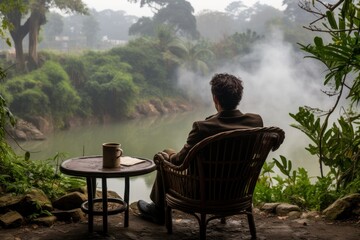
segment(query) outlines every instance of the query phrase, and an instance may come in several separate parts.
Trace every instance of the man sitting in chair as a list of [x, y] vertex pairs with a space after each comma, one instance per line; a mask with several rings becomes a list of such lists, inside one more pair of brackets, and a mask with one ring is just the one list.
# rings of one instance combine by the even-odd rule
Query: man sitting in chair
[[[235, 129], [253, 127], [263, 127], [263, 123], [262, 119], [259, 115], [248, 113], [244, 114], [236, 109], [242, 98], [243, 88], [242, 81], [238, 78], [229, 74], [224, 73], [222, 74], [215, 74], [210, 82], [213, 100], [217, 113], [208, 117], [204, 120], [194, 122], [191, 130], [188, 136], [187, 141], [183, 148], [177, 153], [175, 151], [168, 149], [158, 153], [162, 155], [164, 158], [177, 165], [181, 165], [187, 154], [192, 147], [205, 138], [224, 131], [235, 130]], [[157, 174], [150, 196], [152, 203], [148, 203], [142, 200], [138, 201], [137, 205], [141, 215], [145, 219], [160, 224], [164, 224], [165, 220], [164, 191], [160, 171], [157, 171]]]

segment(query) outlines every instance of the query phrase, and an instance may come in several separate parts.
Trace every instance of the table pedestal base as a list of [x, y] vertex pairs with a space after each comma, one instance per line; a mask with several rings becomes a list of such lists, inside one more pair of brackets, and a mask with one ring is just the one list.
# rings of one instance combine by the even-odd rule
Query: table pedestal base
[[[107, 214], [109, 215], [112, 215], [124, 212], [126, 210], [127, 206], [127, 205], [122, 199], [114, 198], [109, 198], [107, 199], [108, 203], [114, 203], [118, 205], [120, 205], [114, 209], [109, 209], [109, 206]], [[103, 200], [102, 198], [95, 198], [94, 200], [93, 198], [94, 207], [93, 205], [94, 209], [91, 213], [95, 216], [102, 216], [103, 214], [103, 212], [102, 205], [100, 210], [97, 210], [95, 207], [95, 203], [101, 202], [102, 204]], [[88, 201], [85, 201], [81, 206], [81, 208], [84, 213], [89, 214], [90, 211], [88, 207]]]

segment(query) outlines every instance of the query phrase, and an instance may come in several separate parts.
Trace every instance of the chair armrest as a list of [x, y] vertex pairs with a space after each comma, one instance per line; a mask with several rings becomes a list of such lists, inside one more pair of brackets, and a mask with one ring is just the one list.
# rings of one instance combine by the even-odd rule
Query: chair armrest
[[164, 152], [160, 152], [155, 154], [153, 160], [157, 167], [157, 170], [161, 173], [161, 177], [164, 188], [164, 193], [165, 195], [170, 192], [177, 195], [177, 196], [181, 196], [185, 198], [194, 198], [199, 192], [197, 186], [192, 186], [194, 183], [193, 177], [190, 175], [188, 170], [189, 164], [185, 164], [189, 161], [185, 161], [182, 165], [176, 165], [171, 162], [168, 156], [168, 154], [164, 154]]
[[278, 128], [274, 128], [274, 130], [273, 131], [277, 134], [274, 134], [275, 142], [273, 148], [272, 146], [272, 151], [274, 151], [278, 149], [283, 142], [285, 138], [285, 132], [283, 130]]
[[156, 164], [158, 169], [163, 167], [171, 169], [178, 171], [181, 171], [187, 168], [187, 165], [182, 164], [180, 165], [176, 165], [171, 162], [169, 157], [167, 154], [163, 154], [166, 152], [160, 152], [156, 154], [155, 154], [153, 159], [155, 164]]
[[155, 154], [153, 158], [154, 162], [157, 166], [160, 166], [164, 161], [168, 161], [169, 160], [167, 157], [167, 159], [160, 153], [156, 153], [158, 154]]

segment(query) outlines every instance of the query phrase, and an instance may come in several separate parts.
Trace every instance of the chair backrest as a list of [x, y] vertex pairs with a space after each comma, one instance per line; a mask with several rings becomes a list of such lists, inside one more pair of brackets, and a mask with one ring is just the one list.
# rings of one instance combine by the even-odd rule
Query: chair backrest
[[284, 132], [280, 128], [274, 127], [264, 127], [260, 128], [253, 128], [241, 129], [223, 132], [207, 138], [195, 145], [190, 151], [184, 161], [178, 172], [173, 169], [165, 169], [169, 174], [166, 180], [169, 191], [184, 199], [209, 203], [229, 202], [230, 203], [242, 199], [251, 198], [262, 167], [270, 151], [275, 150], [280, 146], [284, 139]]

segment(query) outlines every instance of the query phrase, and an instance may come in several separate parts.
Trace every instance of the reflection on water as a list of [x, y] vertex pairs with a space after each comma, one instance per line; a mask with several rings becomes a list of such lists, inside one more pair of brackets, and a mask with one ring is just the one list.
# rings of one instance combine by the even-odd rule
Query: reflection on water
[[[83, 126], [64, 131], [57, 132], [49, 135], [45, 141], [32, 141], [21, 143], [21, 147], [31, 152], [31, 159], [38, 160], [51, 158], [57, 153], [66, 153], [66, 158], [76, 157], [86, 155], [102, 155], [102, 143], [107, 142], [116, 142], [121, 143], [124, 155], [142, 157], [152, 159], [155, 153], [166, 148], [181, 149], [186, 140], [188, 133], [191, 129], [193, 121], [206, 118], [209, 114], [196, 112], [187, 113], [142, 119], [133, 120], [103, 125]], [[130, 202], [140, 199], [149, 200], [149, 195], [155, 176], [155, 172], [145, 175], [131, 178], [130, 185]], [[108, 179], [108, 188], [118, 193], [123, 197], [124, 189], [124, 183], [123, 179]], [[14, 148], [19, 154], [23, 154], [20, 149]], [[101, 186], [100, 182], [97, 186]]]
[[102, 143], [109, 142], [120, 142], [125, 155], [152, 158], [153, 154], [166, 147], [171, 147], [175, 149], [181, 148], [186, 139], [188, 133], [192, 126], [192, 122], [196, 119], [203, 119], [207, 115], [188, 114], [181, 114], [156, 118], [150, 118], [135, 120], [125, 121], [103, 125], [84, 126], [73, 128], [70, 130], [57, 132], [48, 136], [45, 141], [31, 141], [20, 145], [24, 148], [32, 152], [31, 159], [42, 159], [54, 156], [58, 152], [66, 153], [68, 157], [73, 157], [85, 155], [101, 155], [102, 149]]
[[[103, 125], [83, 126], [74, 128], [70, 130], [57, 132], [48, 136], [45, 141], [32, 141], [21, 143], [21, 147], [31, 152], [31, 159], [39, 160], [51, 158], [57, 153], [66, 153], [67, 158], [76, 157], [86, 155], [101, 155], [103, 142], [120, 142], [125, 155], [152, 159], [154, 154], [166, 148], [172, 148], [176, 150], [180, 150], [186, 140], [188, 134], [191, 129], [193, 121], [204, 119], [214, 111], [212, 110], [205, 112], [198, 111], [187, 113], [142, 119], [125, 121]], [[309, 157], [304, 149], [307, 144], [304, 135], [295, 129], [281, 126], [286, 132], [286, 138], [284, 143], [279, 150], [269, 155], [268, 160], [271, 161], [273, 157], [277, 158], [281, 154], [292, 160], [294, 168], [300, 166], [308, 170], [310, 176], [318, 175], [318, 163]], [[145, 175], [131, 178], [130, 185], [130, 203], [139, 199], [149, 200], [149, 195], [155, 176], [155, 172]], [[123, 179], [108, 179], [108, 188], [118, 193], [123, 197], [124, 189], [124, 183]], [[24, 154], [20, 150], [15, 148], [19, 154]], [[99, 182], [97, 186], [102, 186]]]

